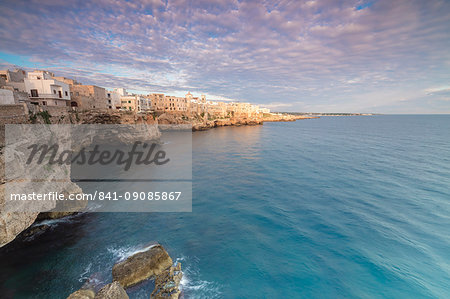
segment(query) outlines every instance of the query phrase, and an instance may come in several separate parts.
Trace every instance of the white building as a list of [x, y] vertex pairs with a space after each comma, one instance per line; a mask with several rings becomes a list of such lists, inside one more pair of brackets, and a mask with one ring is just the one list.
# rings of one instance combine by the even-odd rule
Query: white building
[[110, 109], [115, 110], [120, 108], [121, 106], [121, 96], [118, 92], [105, 90], [106, 94], [107, 104], [107, 108]]
[[148, 112], [152, 111], [151, 101], [147, 98], [140, 95], [125, 95], [127, 96], [122, 96], [120, 97], [121, 103], [121, 110], [130, 111], [134, 111], [135, 113]]
[[113, 91], [117, 93], [121, 96], [127, 96], [128, 94], [128, 93], [125, 88], [114, 88], [114, 90]]
[[138, 107], [138, 112], [148, 112], [152, 111], [152, 107], [150, 99], [147, 98], [139, 95], [137, 95]]
[[13, 91], [4, 89], [0, 89], [0, 105], [10, 105], [15, 104], [14, 100]]
[[63, 82], [53, 79], [53, 73], [46, 71], [32, 71], [34, 72], [29, 72], [27, 78], [24, 79], [25, 87], [27, 93], [32, 103], [41, 105], [46, 106], [70, 106], [70, 89], [69, 85]]

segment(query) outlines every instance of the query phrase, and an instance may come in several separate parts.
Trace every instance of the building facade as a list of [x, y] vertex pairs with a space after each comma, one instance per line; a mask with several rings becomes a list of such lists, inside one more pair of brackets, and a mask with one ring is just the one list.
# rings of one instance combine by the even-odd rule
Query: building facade
[[28, 94], [31, 103], [43, 106], [69, 106], [71, 98], [70, 93], [70, 89], [69, 85], [63, 82], [57, 80], [52, 77], [54, 77], [53, 73], [46, 71], [34, 71], [32, 72], [28, 72], [27, 76], [24, 80], [25, 89]]
[[120, 94], [114, 91], [111, 91], [105, 90], [105, 94], [107, 102], [106, 104], [108, 109], [113, 110], [115, 110], [120, 109], [121, 105]]
[[156, 93], [152, 93], [154, 94], [149, 94], [146, 96], [145, 96], [149, 101], [151, 104], [152, 110], [156, 112], [164, 113], [166, 111], [165, 96], [164, 94]]
[[121, 96], [120, 99], [121, 103], [120, 110], [125, 111], [131, 111], [135, 113], [142, 113], [149, 112], [153, 111], [151, 103], [149, 99], [140, 95], [128, 95], [124, 96]]
[[24, 70], [20, 69], [16, 69], [12, 71], [10, 70], [0, 70], [0, 78], [4, 80], [6, 86], [12, 87], [14, 91], [26, 92], [25, 84], [23, 79], [27, 78], [27, 72]]

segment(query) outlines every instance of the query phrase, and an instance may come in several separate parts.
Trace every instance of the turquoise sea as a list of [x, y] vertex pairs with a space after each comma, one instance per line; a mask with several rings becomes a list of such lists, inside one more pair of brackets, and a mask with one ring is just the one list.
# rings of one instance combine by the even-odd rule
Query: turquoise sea
[[[87, 213], [61, 220], [47, 222], [52, 228], [33, 238], [20, 238], [0, 250], [0, 298], [65, 298], [91, 277], [104, 284], [111, 281], [111, 268], [115, 262], [152, 242], [162, 243], [173, 258], [182, 262], [185, 276], [182, 282], [184, 298], [450, 298], [450, 115], [381, 115], [375, 116], [329, 117], [284, 123], [267, 123], [262, 126], [228, 127], [193, 133], [193, 213]], [[149, 298], [153, 285], [151, 281], [129, 290], [130, 298]]]

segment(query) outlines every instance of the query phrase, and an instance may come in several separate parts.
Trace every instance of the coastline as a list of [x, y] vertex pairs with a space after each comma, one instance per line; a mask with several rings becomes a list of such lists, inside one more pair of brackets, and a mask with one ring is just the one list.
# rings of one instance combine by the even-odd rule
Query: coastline
[[[158, 139], [161, 133], [154, 125], [187, 125], [192, 126], [192, 131], [203, 131], [218, 127], [233, 126], [251, 126], [262, 125], [266, 122], [290, 122], [302, 119], [310, 119], [315, 117], [296, 116], [287, 114], [272, 114], [268, 117], [248, 118], [234, 118], [208, 119], [199, 115], [189, 118], [171, 114], [162, 114], [158, 116], [151, 114], [140, 114], [121, 112], [113, 112], [87, 111], [81, 112], [69, 110], [65, 113], [61, 113], [53, 116], [49, 113], [37, 113], [33, 115], [19, 117], [15, 116], [16, 124], [100, 124], [139, 124], [150, 125], [147, 134], [150, 139]], [[17, 246], [17, 242], [23, 242], [39, 236], [44, 233], [52, 233], [52, 226], [46, 223], [50, 221], [64, 221], [79, 214], [87, 214], [86, 205], [77, 203], [70, 211], [60, 212], [55, 204], [44, 212], [8, 212], [0, 209], [0, 221], [1, 225], [0, 236], [0, 249], [4, 249], [8, 252], [8, 245]], [[172, 298], [178, 298], [179, 292], [179, 285], [182, 275], [180, 264], [174, 263], [169, 269], [167, 273], [157, 272], [151, 275], [156, 276], [159, 286], [154, 290], [163, 289], [166, 284], [175, 284], [176, 296]], [[76, 183], [71, 181], [69, 166], [67, 174], [67, 183], [52, 186], [60, 193], [83, 193], [83, 191]], [[69, 296], [69, 298], [75, 298], [79, 295], [91, 295], [103, 292], [98, 287], [87, 284]], [[2, 170], [1, 175], [0, 194], [2, 201], [5, 196], [5, 184], [8, 180]], [[4, 156], [5, 138], [2, 134], [0, 143], [1, 168], [5, 169]], [[118, 292], [127, 293], [113, 282], [102, 287]], [[4, 126], [11, 122], [6, 118], [0, 118], [0, 125]], [[125, 137], [132, 139], [136, 137], [132, 134]], [[154, 258], [150, 256], [147, 263], [151, 263]], [[140, 278], [144, 281], [148, 276]], [[170, 266], [168, 262], [163, 267]], [[93, 136], [84, 136], [88, 139]]]
[[[188, 118], [182, 115], [177, 115], [165, 113], [158, 115], [147, 113], [139, 114], [124, 112], [104, 112], [92, 110], [80, 112], [67, 109], [65, 113], [59, 113], [55, 115], [41, 113], [37, 113], [33, 115], [15, 115], [15, 124], [135, 124], [158, 125], [188, 125], [192, 126], [192, 131], [203, 131], [218, 127], [233, 126], [249, 126], [262, 125], [266, 122], [290, 122], [302, 119], [308, 119], [319, 118], [299, 115], [283, 114], [271, 114], [264, 117], [246, 118], [240, 118], [236, 117], [232, 118], [208, 119], [199, 115]], [[15, 240], [17, 236], [23, 233], [29, 235], [40, 232], [44, 228], [34, 225], [41, 221], [47, 219], [56, 219], [66, 217], [78, 213], [76, 209], [74, 212], [54, 212], [50, 211], [38, 213], [10, 213], [0, 210], [0, 221], [2, 229], [0, 231], [0, 248]], [[5, 166], [3, 156], [5, 143], [4, 136], [2, 134], [0, 147], [1, 165], [2, 170], [1, 174], [0, 195], [3, 198], [6, 179], [4, 171]], [[8, 118], [0, 118], [0, 127], [12, 123]], [[76, 189], [80, 192], [82, 192], [75, 183], [71, 183], [67, 188]], [[77, 209], [84, 208], [78, 205]], [[66, 189], [59, 191], [66, 192]]]

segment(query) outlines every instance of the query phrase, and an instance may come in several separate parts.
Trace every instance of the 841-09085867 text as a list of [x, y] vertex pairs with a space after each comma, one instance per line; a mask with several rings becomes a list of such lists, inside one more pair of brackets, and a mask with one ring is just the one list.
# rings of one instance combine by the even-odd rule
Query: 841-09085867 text
[[98, 192], [98, 200], [122, 200], [120, 199], [129, 200], [166, 200], [175, 201], [179, 199], [182, 193], [183, 192], [155, 192], [149, 191], [151, 192], [125, 192], [121, 194], [117, 192]]

